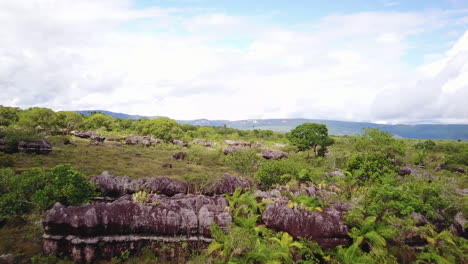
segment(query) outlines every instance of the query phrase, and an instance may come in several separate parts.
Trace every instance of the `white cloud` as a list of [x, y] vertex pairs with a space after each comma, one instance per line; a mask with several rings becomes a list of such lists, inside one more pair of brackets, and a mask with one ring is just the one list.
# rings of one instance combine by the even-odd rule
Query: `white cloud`
[[219, 119], [302, 117], [361, 121], [366, 120], [377, 120], [381, 122], [408, 122], [432, 119], [436, 121], [468, 122], [463, 101], [467, 99], [467, 33], [447, 54], [434, 54], [426, 56], [431, 63], [415, 69], [401, 61], [416, 44], [409, 40], [419, 34], [443, 29], [452, 23], [447, 12], [413, 13], [383, 12], [370, 12], [347, 15], [331, 15], [315, 23], [298, 26], [293, 30], [284, 26], [270, 25], [259, 17], [244, 17], [209, 11], [153, 8], [133, 9], [129, 1], [76, 1], [48, 0], [44, 1], [0, 1], [0, 104], [26, 107], [37, 105], [56, 109], [103, 109], [143, 115], [162, 115], [180, 119], [208, 118]]

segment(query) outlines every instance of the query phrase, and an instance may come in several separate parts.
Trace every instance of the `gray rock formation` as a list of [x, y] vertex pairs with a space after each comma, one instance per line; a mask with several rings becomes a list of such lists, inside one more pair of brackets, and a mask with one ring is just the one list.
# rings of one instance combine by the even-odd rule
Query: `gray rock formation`
[[329, 177], [336, 177], [341, 178], [345, 177], [345, 174], [343, 172], [339, 171], [331, 171], [333, 172], [328, 172], [325, 174]]
[[462, 212], [458, 212], [460, 213], [457, 213], [454, 219], [454, 226], [456, 230], [457, 235], [464, 237], [466, 239], [468, 239], [468, 231], [466, 227], [468, 222], [468, 221], [464, 216]]
[[212, 141], [204, 139], [197, 139], [193, 141], [193, 144], [196, 145], [202, 145], [206, 147], [210, 147], [215, 145], [216, 144]]
[[210, 186], [206, 188], [202, 191], [203, 194], [208, 195], [212, 195], [231, 194], [238, 188], [246, 189], [252, 187], [252, 183], [247, 179], [241, 179], [233, 176], [227, 173], [226, 173], [221, 181]]
[[93, 132], [89, 131], [82, 132], [78, 132], [72, 131], [71, 134], [77, 137], [83, 138], [85, 139], [89, 138], [93, 138], [97, 136], [97, 134]]
[[0, 255], [0, 264], [13, 264], [18, 263], [15, 260], [15, 259], [14, 255], [10, 254], [2, 254], [4, 255]]
[[213, 221], [222, 228], [227, 229], [232, 220], [231, 214], [226, 208], [228, 204], [226, 199], [220, 196], [214, 197], [199, 195], [192, 195], [178, 194], [172, 197], [168, 197], [161, 195], [150, 195], [148, 205], [132, 202], [130, 196], [125, 196], [111, 203], [101, 203], [84, 205], [79, 207], [65, 207], [58, 203], [44, 216], [43, 223], [45, 231], [43, 243], [43, 249], [45, 254], [57, 254], [61, 253], [70, 256], [76, 262], [91, 262], [98, 258], [109, 259], [120, 254], [124, 249], [137, 250], [147, 246], [154, 246], [154, 243], [168, 243], [186, 242], [193, 248], [212, 241], [210, 237], [210, 226]]
[[131, 180], [127, 175], [122, 177], [111, 175], [106, 171], [96, 177], [91, 178], [90, 181], [95, 182], [99, 190], [105, 194], [110, 196], [117, 197], [127, 194], [131, 194], [143, 190], [150, 192], [172, 196], [179, 193], [186, 194], [192, 192], [193, 188], [191, 184], [186, 183], [164, 177], [158, 177], [146, 179]]
[[347, 246], [351, 242], [348, 235], [349, 229], [343, 222], [342, 214], [350, 209], [351, 205], [347, 204], [338, 203], [328, 207], [323, 208], [323, 212], [315, 210], [311, 211], [301, 208], [295, 207], [291, 209], [288, 205], [287, 200], [282, 200], [271, 204], [267, 204], [266, 209], [262, 215], [262, 219], [267, 227], [280, 231], [288, 232], [292, 236], [296, 238], [301, 237], [315, 241], [323, 248], [333, 248], [339, 245]]
[[172, 143], [175, 145], [179, 145], [185, 147], [189, 146], [188, 145], [188, 143], [181, 140], [175, 139], [174, 139]]
[[18, 150], [19, 152], [28, 153], [43, 154], [47, 154], [51, 152], [52, 150], [52, 145], [48, 140], [44, 139], [40, 140], [28, 141], [20, 141], [18, 144]]
[[223, 153], [226, 155], [230, 154], [234, 152], [240, 152], [245, 150], [245, 149], [239, 146], [231, 146], [224, 149]]
[[284, 158], [288, 158], [288, 153], [286, 152], [273, 150], [265, 149], [262, 154], [263, 158], [267, 159], [268, 160], [278, 160]]
[[248, 147], [246, 146], [251, 147], [252, 145], [252, 143], [248, 142], [239, 141], [229, 140], [225, 140], [225, 143], [229, 145], [230, 146], [239, 146]]
[[181, 161], [179, 160], [184, 160], [186, 158], [187, 154], [184, 152], [178, 152], [174, 154], [171, 156], [175, 159]]

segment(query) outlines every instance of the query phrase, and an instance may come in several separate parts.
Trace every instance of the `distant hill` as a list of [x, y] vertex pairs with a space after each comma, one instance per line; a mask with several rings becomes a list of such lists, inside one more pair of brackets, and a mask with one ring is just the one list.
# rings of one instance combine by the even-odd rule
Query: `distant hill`
[[[247, 130], [258, 129], [268, 129], [280, 132], [287, 132], [299, 125], [307, 122], [314, 123], [325, 124], [328, 128], [331, 135], [341, 136], [348, 135], [353, 135], [361, 133], [363, 128], [369, 127], [374, 128], [378, 128], [391, 133], [398, 137], [405, 138], [434, 139], [461, 140], [468, 141], [468, 124], [441, 124], [397, 125], [387, 125], [371, 123], [310, 119], [254, 119], [233, 121], [225, 120], [217, 120], [198, 119], [194, 120], [175, 120], [182, 124], [187, 124], [203, 126], [226, 126], [232, 128]], [[146, 116], [132, 115], [101, 110], [76, 111], [78, 112], [87, 115], [97, 112], [106, 114], [114, 117], [128, 119], [140, 119]], [[146, 118], [154, 118], [157, 116], [150, 116]]]

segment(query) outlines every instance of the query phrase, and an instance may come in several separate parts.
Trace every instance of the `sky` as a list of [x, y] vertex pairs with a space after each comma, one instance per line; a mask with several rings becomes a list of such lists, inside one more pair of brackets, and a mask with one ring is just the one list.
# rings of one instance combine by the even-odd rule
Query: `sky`
[[164, 116], [176, 119], [216, 119], [231, 120], [273, 118], [302, 118], [408, 124], [429, 123], [468, 123], [468, 0], [353, 0], [331, 1], [305, 0], [238, 0], [234, 1], [202, 0], [0, 0], [0, 105], [24, 108], [39, 106], [56, 110], [91, 110], [98, 109], [137, 115]]

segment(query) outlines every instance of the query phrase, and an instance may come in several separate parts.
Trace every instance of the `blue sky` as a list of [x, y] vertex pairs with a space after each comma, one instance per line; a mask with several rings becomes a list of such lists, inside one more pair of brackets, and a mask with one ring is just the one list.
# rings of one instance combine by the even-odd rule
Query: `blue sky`
[[82, 0], [0, 1], [0, 104], [21, 107], [41, 106], [59, 110], [101, 109], [132, 114], [168, 116], [177, 119], [212, 119], [305, 118], [393, 123], [468, 123], [468, 112], [465, 105], [468, 99], [468, 0], [399, 1], [395, 0], [313, 1], [260, 0], [256, 1], [174, 0], [120, 0], [106, 1]]

